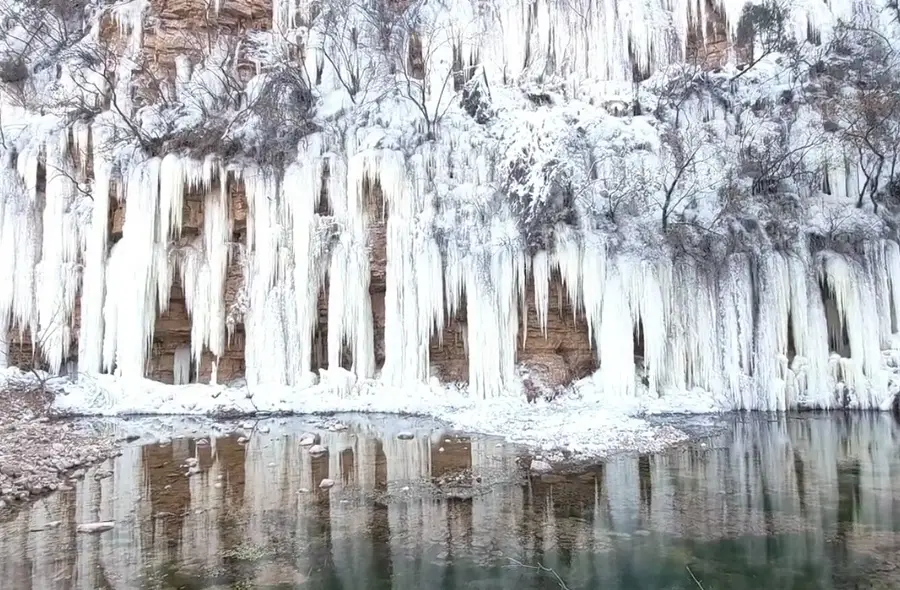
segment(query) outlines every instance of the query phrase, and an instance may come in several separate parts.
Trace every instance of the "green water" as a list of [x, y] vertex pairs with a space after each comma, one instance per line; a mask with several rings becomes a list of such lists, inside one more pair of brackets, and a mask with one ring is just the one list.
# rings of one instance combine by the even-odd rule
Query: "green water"
[[[314, 427], [300, 420], [275, 422], [242, 442], [226, 429], [203, 445], [190, 438], [130, 447], [110, 465], [112, 477], [87, 479], [73, 490], [47, 498], [0, 527], [0, 587], [7, 589], [161, 589], [165, 588], [470, 589], [820, 589], [900, 588], [900, 429], [888, 414], [834, 414], [785, 417], [732, 417], [724, 431], [711, 439], [658, 455], [617, 457], [587, 469], [531, 478], [516, 463], [522, 452], [496, 439], [445, 432], [430, 423], [345, 417], [348, 430], [318, 432], [329, 453], [314, 457], [298, 444], [300, 434]], [[115, 529], [98, 535], [77, 534], [76, 523], [115, 519]], [[184, 465], [194, 457], [201, 472], [188, 478]], [[326, 477], [336, 484], [325, 491], [317, 486]], [[396, 436], [400, 430], [415, 434], [411, 441]]]

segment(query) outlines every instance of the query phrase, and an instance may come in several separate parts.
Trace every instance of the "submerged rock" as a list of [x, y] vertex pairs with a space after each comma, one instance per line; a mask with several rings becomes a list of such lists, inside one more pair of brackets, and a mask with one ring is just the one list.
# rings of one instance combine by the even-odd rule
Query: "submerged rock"
[[321, 445], [314, 445], [309, 448], [309, 454], [315, 456], [319, 455], [323, 455], [327, 452], [327, 448]]
[[402, 432], [397, 435], [397, 439], [404, 440], [410, 440], [414, 439], [414, 434], [409, 432]]
[[530, 466], [530, 470], [534, 473], [544, 474], [552, 472], [553, 470], [552, 466], [548, 463], [544, 461], [540, 460], [533, 460]]
[[334, 486], [335, 484], [334, 480], [326, 478], [320, 482], [319, 487], [322, 489], [328, 489]]
[[106, 522], [84, 523], [77, 525], [76, 530], [78, 533], [89, 534], [93, 534], [105, 532], [111, 530], [115, 525], [115, 521], [104, 521]]
[[301, 436], [299, 442], [299, 446], [310, 446], [315, 445], [318, 441], [318, 436], [314, 434], [310, 433], [306, 433]]

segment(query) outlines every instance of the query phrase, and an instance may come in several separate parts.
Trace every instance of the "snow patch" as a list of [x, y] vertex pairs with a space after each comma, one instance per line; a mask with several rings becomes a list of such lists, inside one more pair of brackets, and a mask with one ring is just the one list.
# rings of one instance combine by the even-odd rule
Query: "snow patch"
[[[718, 400], [696, 393], [686, 406], [676, 406], [667, 402], [634, 400], [616, 405], [603, 403], [588, 379], [557, 400], [529, 403], [519, 396], [501, 396], [484, 399], [472, 396], [459, 389], [442, 386], [434, 381], [415, 390], [393, 388], [371, 381], [361, 382], [349, 392], [336, 393], [331, 385], [318, 385], [302, 389], [272, 386], [256, 388], [195, 384], [172, 386], [144, 379], [120, 379], [105, 375], [75, 380], [52, 379], [49, 386], [58, 391], [53, 407], [54, 411], [63, 414], [110, 416], [141, 414], [166, 415], [216, 415], [236, 413], [282, 413], [315, 414], [338, 412], [382, 413], [427, 416], [439, 420], [452, 429], [505, 437], [509, 441], [549, 451], [564, 451], [578, 455], [595, 456], [619, 450], [658, 449], [686, 440], [687, 435], [671, 428], [661, 428], [638, 416], [642, 412], [659, 414], [671, 412], [675, 409], [693, 411], [721, 411], [727, 407]], [[3, 373], [4, 378], [22, 377], [15, 369]]]

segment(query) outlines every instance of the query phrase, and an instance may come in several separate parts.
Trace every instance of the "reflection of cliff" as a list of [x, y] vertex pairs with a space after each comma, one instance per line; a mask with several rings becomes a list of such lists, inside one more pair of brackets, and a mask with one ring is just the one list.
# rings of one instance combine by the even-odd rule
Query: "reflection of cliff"
[[[759, 568], [774, 583], [789, 584], [798, 571], [817, 571], [820, 576], [843, 575], [848, 563], [900, 548], [892, 531], [900, 530], [898, 429], [887, 415], [742, 422], [704, 448], [687, 449], [660, 456], [620, 457], [578, 476], [550, 476], [520, 484], [510, 478], [515, 458], [497, 442], [419, 431], [412, 441], [362, 428], [320, 434], [328, 454], [315, 458], [291, 436], [278, 433], [253, 436], [245, 447], [232, 438], [211, 439], [209, 446], [178, 439], [170, 445], [128, 450], [115, 464], [111, 478], [87, 479], [72, 493], [54, 495], [0, 528], [0, 575], [21, 587], [91, 589], [99, 587], [138, 588], [142, 579], [173, 564], [199, 578], [223, 572], [254, 584], [297, 583], [313, 578], [327, 587], [364, 588], [377, 579], [394, 588], [455, 587], [481, 575], [494, 576], [492, 587], [519, 587], [495, 566], [506, 555], [531, 563], [540, 561], [564, 575], [570, 587], [659, 587], [688, 561], [699, 571], [723, 559], [741, 571]], [[462, 473], [484, 478], [485, 488], [470, 498], [422, 491], [421, 483]], [[116, 529], [99, 536], [74, 535], [77, 522], [116, 519]], [[204, 471], [188, 479], [182, 464], [193, 455]], [[327, 477], [336, 481], [332, 490], [319, 490], [318, 482]], [[62, 524], [42, 532], [29, 532], [57, 519]]]

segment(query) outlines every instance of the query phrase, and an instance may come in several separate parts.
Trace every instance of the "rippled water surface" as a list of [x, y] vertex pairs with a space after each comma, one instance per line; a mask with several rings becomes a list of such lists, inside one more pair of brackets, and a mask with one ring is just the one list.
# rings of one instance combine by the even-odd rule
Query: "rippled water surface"
[[[900, 588], [900, 429], [891, 416], [880, 414], [780, 417], [740, 417], [715, 438], [659, 455], [616, 457], [590, 469], [530, 478], [517, 464], [521, 451], [492, 438], [451, 433], [427, 422], [344, 417], [345, 430], [328, 430], [329, 424], [276, 420], [222, 429], [209, 436], [148, 442], [146, 437], [127, 447], [121, 457], [100, 466], [73, 489], [42, 500], [0, 526], [0, 587], [7, 589], [223, 589], [227, 588], [406, 589], [640, 589], [727, 589]], [[299, 444], [303, 432], [315, 432], [328, 453], [316, 457]], [[77, 524], [115, 520], [112, 530], [91, 534], [77, 533]], [[319, 489], [322, 479], [335, 480], [331, 489]], [[188, 476], [193, 457], [200, 472]]]

